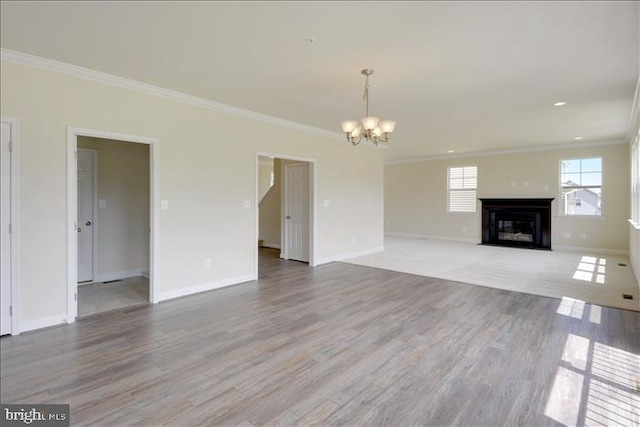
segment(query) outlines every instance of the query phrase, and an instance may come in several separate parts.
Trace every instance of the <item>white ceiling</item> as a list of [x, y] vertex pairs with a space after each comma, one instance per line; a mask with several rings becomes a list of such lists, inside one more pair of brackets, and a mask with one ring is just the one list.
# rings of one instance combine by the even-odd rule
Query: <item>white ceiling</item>
[[[399, 123], [384, 156], [390, 160], [459, 153], [573, 143], [575, 137], [583, 137], [580, 143], [623, 140], [629, 130], [631, 109], [639, 72], [639, 2], [564, 2], [204, 2], [13, 2], [1, 1], [1, 47], [125, 77], [242, 108], [338, 132], [341, 120], [361, 118], [364, 114], [362, 68], [371, 67], [377, 71], [372, 77], [371, 113], [385, 119], [395, 119]], [[566, 107], [552, 108], [555, 101], [567, 101]]]

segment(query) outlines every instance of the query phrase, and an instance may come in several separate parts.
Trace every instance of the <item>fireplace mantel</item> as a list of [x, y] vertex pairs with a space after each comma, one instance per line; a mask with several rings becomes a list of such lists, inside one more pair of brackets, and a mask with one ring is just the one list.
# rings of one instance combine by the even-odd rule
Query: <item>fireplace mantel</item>
[[551, 203], [554, 198], [481, 198], [482, 206], [482, 244], [551, 250]]

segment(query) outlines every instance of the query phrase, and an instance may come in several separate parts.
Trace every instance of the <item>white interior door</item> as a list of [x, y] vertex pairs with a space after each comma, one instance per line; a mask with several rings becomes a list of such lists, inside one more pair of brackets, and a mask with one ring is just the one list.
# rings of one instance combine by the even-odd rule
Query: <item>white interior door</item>
[[1, 244], [0, 255], [1, 271], [0, 320], [0, 335], [11, 334], [11, 235], [10, 231], [11, 215], [11, 156], [9, 147], [11, 132], [11, 125], [2, 121], [1, 126], [1, 205], [0, 213], [1, 230]]
[[78, 214], [77, 218], [78, 252], [77, 262], [78, 268], [78, 282], [85, 282], [93, 280], [93, 248], [94, 244], [93, 239], [94, 207], [94, 177], [95, 159], [96, 153], [92, 150], [78, 149], [77, 154], [77, 202]]
[[285, 165], [285, 238], [286, 250], [285, 254], [288, 259], [309, 262], [309, 226], [310, 222], [309, 199], [309, 163], [301, 163], [297, 164]]

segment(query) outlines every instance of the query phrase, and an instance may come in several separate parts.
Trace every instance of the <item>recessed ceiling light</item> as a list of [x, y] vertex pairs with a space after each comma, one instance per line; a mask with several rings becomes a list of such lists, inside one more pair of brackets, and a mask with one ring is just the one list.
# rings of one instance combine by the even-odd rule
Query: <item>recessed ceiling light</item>
[[573, 138], [576, 140], [581, 140], [584, 138], [582, 136], [578, 136]]
[[454, 150], [448, 150], [448, 153], [454, 153]]
[[566, 102], [562, 101], [558, 101], [560, 102], [556, 102], [552, 105], [556, 107], [565, 106], [566, 104]]

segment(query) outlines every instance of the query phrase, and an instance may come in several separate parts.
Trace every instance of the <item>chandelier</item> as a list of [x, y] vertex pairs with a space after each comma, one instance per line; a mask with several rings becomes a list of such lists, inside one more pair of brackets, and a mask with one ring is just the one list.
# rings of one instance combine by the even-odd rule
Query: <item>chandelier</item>
[[342, 131], [345, 132], [347, 140], [352, 143], [353, 146], [357, 145], [364, 140], [377, 145], [381, 142], [386, 144], [389, 140], [389, 136], [395, 129], [396, 122], [391, 120], [385, 120], [381, 121], [378, 117], [369, 116], [369, 97], [370, 91], [369, 76], [373, 74], [374, 70], [370, 68], [364, 68], [361, 72], [366, 78], [363, 97], [366, 106], [365, 117], [361, 119], [362, 126], [356, 121], [342, 121]]

